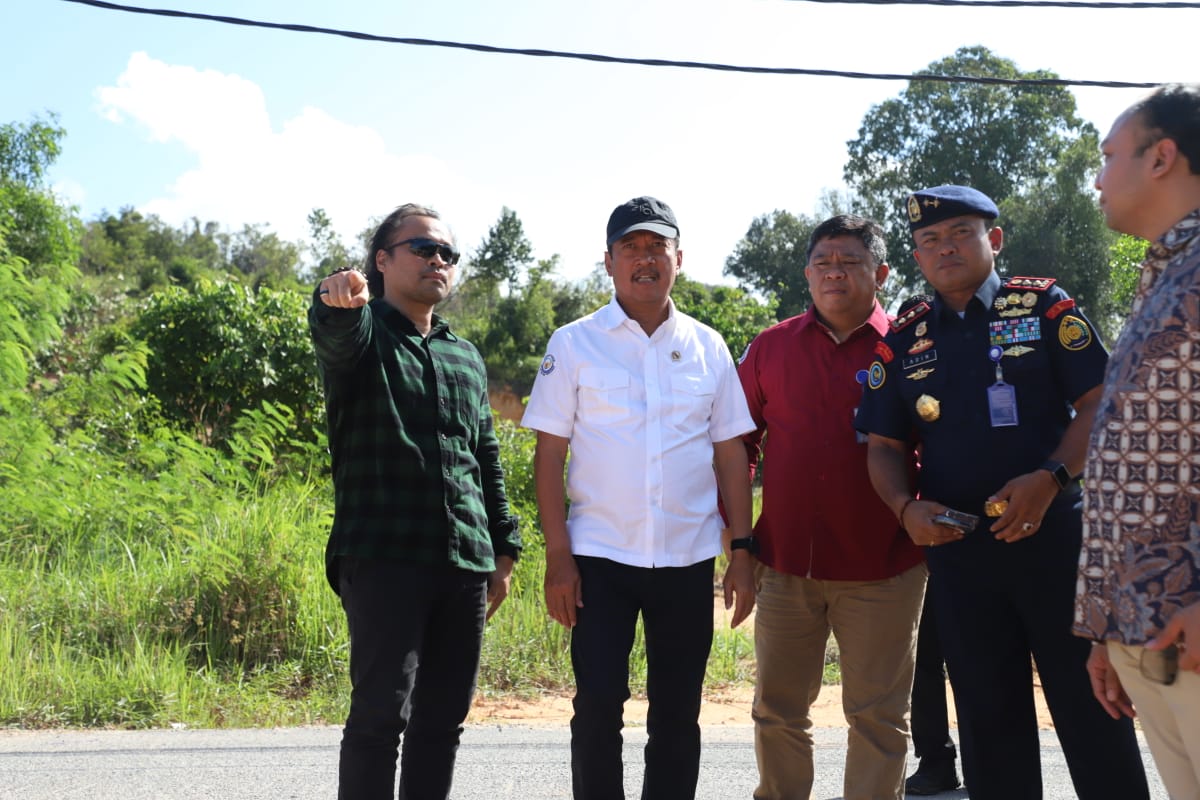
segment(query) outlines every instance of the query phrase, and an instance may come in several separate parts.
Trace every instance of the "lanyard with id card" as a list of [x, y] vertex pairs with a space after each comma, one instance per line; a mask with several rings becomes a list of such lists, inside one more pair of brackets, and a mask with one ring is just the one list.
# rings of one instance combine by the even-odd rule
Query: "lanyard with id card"
[[995, 383], [987, 388], [987, 393], [989, 413], [992, 427], [1018, 426], [1018, 416], [1015, 387], [1003, 381], [1003, 372], [1000, 362], [1003, 355], [1003, 350], [1000, 346], [994, 345], [988, 349], [988, 357], [995, 365]]

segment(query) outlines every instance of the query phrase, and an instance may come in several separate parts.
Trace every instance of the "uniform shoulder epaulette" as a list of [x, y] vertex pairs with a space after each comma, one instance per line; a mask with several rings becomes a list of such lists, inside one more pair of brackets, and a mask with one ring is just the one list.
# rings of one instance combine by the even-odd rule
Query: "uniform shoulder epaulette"
[[1038, 291], [1046, 291], [1056, 282], [1056, 278], [1032, 277], [1011, 277], [1003, 284], [1003, 288], [1008, 289], [1020, 289]]
[[914, 305], [892, 320], [889, 325], [891, 332], [895, 333], [900, 331], [931, 310], [931, 306], [927, 302], [923, 301]]

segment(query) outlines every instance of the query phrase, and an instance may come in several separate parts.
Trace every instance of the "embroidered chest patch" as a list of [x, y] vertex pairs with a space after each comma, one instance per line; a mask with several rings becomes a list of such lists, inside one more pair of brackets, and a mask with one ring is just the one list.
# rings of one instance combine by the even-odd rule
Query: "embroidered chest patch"
[[989, 345], [1006, 345], [1029, 341], [1036, 341], [1041, 340], [1040, 317], [1033, 317], [996, 320], [989, 322]]

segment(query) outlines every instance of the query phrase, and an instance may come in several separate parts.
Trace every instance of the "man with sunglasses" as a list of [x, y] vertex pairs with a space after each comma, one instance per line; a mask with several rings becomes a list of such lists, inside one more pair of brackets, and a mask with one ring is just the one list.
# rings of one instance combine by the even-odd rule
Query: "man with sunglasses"
[[1095, 697], [1113, 718], [1137, 715], [1171, 798], [1200, 798], [1200, 212], [1200, 84], [1164, 86], [1120, 115], [1102, 144], [1103, 166], [1095, 182], [1105, 220], [1112, 229], [1149, 240], [1130, 316], [1108, 364], [1102, 397], [1091, 432], [1084, 476], [1084, 536], [1077, 588], [1075, 632], [1095, 642], [1087, 665]]
[[[682, 262], [678, 226], [672, 209], [653, 197], [638, 197], [614, 209], [608, 222], [605, 262], [615, 293], [609, 305], [557, 330], [551, 338], [521, 424], [537, 431], [535, 482], [546, 547], [545, 595], [549, 616], [572, 630], [571, 653], [576, 685], [571, 745], [573, 792], [576, 800], [624, 800], [621, 720], [628, 689], [629, 660], [639, 613], [644, 623], [649, 708], [642, 797], [651, 800], [689, 800], [695, 796], [700, 756], [699, 714], [703, 681], [713, 633], [713, 578], [715, 557], [721, 552], [722, 523], [716, 502], [721, 491], [735, 548], [723, 582], [727, 609], [737, 597], [732, 626], [745, 619], [754, 605], [750, 493], [746, 452], [739, 437], [754, 428], [730, 352], [718, 333], [677, 310], [669, 296]], [[563, 490], [568, 449], [571, 459]]]
[[397, 755], [401, 734], [400, 797], [448, 798], [462, 728], [475, 688], [484, 624], [503, 602], [521, 545], [517, 522], [508, 508], [482, 358], [473, 345], [455, 335], [433, 309], [451, 293], [459, 255], [447, 228], [434, 210], [410, 204], [399, 207], [380, 224], [373, 237], [363, 273], [345, 268], [323, 279], [313, 294], [309, 323], [325, 390], [336, 509], [326, 552], [326, 574], [347, 615], [350, 641], [351, 702], [339, 759], [339, 798], [393, 798]]

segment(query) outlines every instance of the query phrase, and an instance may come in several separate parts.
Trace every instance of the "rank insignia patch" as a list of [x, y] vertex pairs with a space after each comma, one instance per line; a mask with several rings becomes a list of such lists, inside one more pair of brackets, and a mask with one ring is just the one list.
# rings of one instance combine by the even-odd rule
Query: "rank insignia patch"
[[890, 329], [894, 332], [898, 332], [918, 318], [929, 311], [931, 307], [927, 302], [923, 301], [917, 303], [895, 319], [890, 324]]
[[1004, 288], [1020, 288], [1031, 289], [1037, 291], [1044, 291], [1049, 289], [1057, 280], [1053, 278], [1025, 277], [1013, 277], [1004, 283]]

